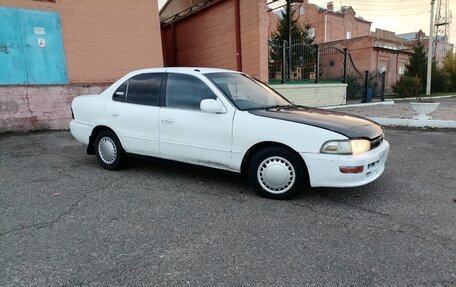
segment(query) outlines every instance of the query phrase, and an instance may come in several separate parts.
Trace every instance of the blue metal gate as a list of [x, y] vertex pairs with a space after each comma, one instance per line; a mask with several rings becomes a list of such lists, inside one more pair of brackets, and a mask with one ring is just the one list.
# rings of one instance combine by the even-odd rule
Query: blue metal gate
[[61, 33], [60, 18], [58, 13], [54, 12], [19, 9], [0, 7], [0, 85], [17, 84], [64, 84], [68, 83], [66, 63]]

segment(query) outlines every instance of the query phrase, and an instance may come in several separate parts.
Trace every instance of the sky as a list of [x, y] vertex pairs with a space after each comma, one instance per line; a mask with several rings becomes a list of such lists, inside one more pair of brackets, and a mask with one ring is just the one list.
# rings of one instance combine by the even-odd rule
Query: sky
[[[339, 10], [341, 6], [352, 6], [357, 16], [372, 22], [371, 30], [378, 28], [395, 32], [398, 34], [403, 33], [419, 31], [421, 29], [429, 36], [430, 20], [431, 0], [333, 0], [335, 10]], [[456, 38], [456, 24], [454, 20], [450, 27], [450, 42], [454, 43]], [[328, 0], [309, 0], [309, 2], [320, 6], [325, 7]], [[449, 10], [456, 9], [456, 4], [456, 0], [449, 0]], [[167, 0], [158, 0], [159, 9]], [[437, 4], [440, 0], [435, 0], [435, 8], [437, 11]], [[456, 18], [456, 10], [455, 11], [455, 16]]]

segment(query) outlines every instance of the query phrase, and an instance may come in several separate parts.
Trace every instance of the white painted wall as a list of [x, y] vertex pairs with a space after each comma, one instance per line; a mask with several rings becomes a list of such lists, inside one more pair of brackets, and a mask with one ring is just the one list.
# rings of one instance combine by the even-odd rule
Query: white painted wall
[[296, 104], [313, 107], [341, 105], [346, 104], [346, 96], [347, 84], [339, 83], [334, 84], [295, 84], [273, 85], [270, 86], [284, 96]]

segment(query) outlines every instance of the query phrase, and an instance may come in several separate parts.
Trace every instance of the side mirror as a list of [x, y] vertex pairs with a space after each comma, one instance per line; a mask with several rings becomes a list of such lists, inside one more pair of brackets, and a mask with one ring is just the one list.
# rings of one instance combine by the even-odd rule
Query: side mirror
[[205, 112], [206, 113], [212, 113], [216, 114], [221, 113], [226, 113], [226, 109], [225, 108], [221, 103], [216, 100], [212, 99], [206, 99], [202, 101], [201, 100], [200, 107], [201, 111]]

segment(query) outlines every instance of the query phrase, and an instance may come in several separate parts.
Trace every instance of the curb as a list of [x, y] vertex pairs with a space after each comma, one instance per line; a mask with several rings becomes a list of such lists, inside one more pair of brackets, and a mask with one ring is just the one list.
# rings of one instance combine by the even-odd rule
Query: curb
[[425, 100], [440, 99], [444, 99], [449, 98], [456, 97], [456, 93], [455, 95], [438, 96], [432, 97], [419, 97], [401, 98], [395, 98], [393, 99], [399, 101], [414, 100]]
[[453, 98], [451, 97], [456, 97], [456, 93], [455, 95], [438, 96], [432, 97], [420, 97], [400, 98], [395, 98], [390, 100], [386, 100], [382, 102], [358, 103], [360, 104], [349, 104], [334, 106], [326, 106], [320, 107], [318, 108], [325, 109], [336, 109], [340, 108], [361, 107], [371, 106], [382, 105], [393, 105], [396, 103], [393, 101], [401, 101], [418, 100], [416, 101], [423, 100], [442, 99]]
[[425, 128], [423, 127], [434, 128], [456, 128], [456, 121], [448, 120], [425, 120], [407, 119], [391, 118], [387, 118], [369, 117], [369, 119], [374, 121], [384, 126], [389, 126], [412, 127], [418, 127]]
[[337, 109], [341, 108], [360, 107], [372, 106], [381, 105], [393, 105], [395, 104], [394, 101], [385, 101], [383, 102], [374, 102], [368, 103], [352, 104], [346, 105], [332, 106], [320, 107], [318, 108], [325, 109]]

